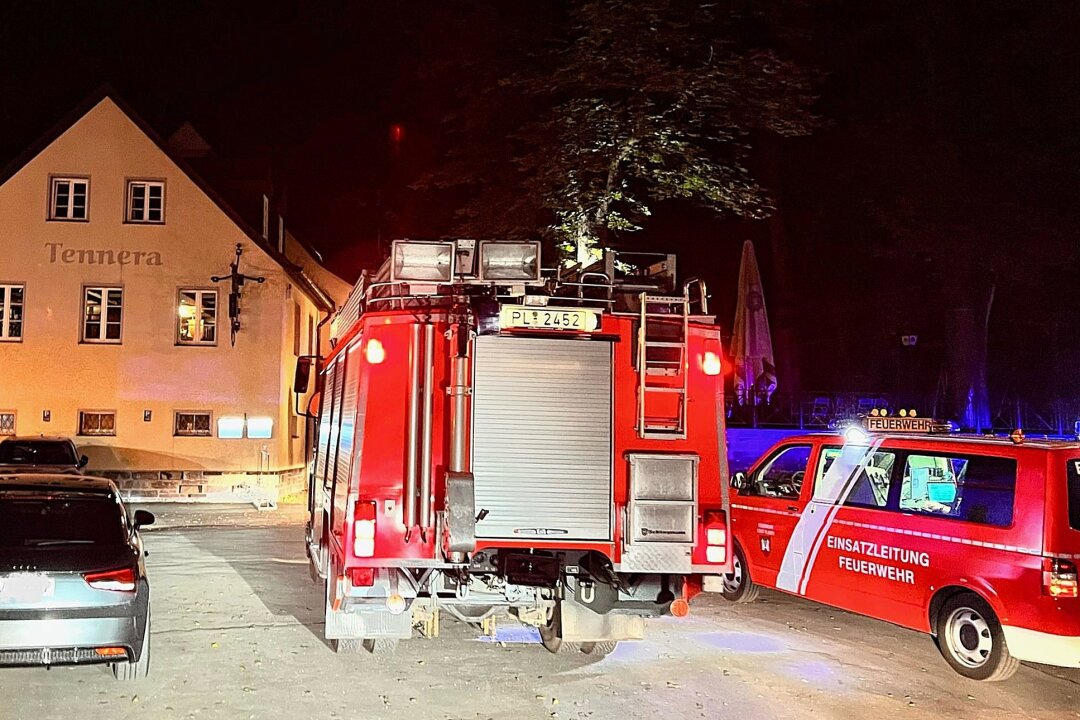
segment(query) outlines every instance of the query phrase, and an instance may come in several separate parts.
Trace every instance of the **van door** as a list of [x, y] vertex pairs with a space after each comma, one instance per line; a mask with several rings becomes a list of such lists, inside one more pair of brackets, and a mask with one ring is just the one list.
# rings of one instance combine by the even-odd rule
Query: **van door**
[[858, 589], [860, 576], [844, 570], [847, 562], [856, 574], [862, 566], [857, 561], [863, 550], [870, 551], [869, 544], [864, 545], [873, 524], [887, 522], [881, 511], [886, 510], [895, 491], [896, 451], [880, 448], [880, 440], [870, 445], [824, 446], [816, 459], [809, 502], [792, 536], [779, 579], [781, 589], [841, 607], [850, 607], [849, 600]]
[[777, 576], [793, 529], [798, 521], [802, 506], [802, 490], [812, 452], [812, 445], [808, 444], [783, 445], [772, 453], [749, 474], [746, 483], [732, 503], [737, 512], [733, 513], [733, 532], [741, 547], [754, 579], [767, 586], [776, 586]]

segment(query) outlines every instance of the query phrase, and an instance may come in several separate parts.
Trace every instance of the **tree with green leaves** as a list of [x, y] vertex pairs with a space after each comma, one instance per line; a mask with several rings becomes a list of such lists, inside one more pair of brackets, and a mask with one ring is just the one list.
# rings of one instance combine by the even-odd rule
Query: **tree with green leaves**
[[571, 9], [557, 37], [524, 61], [530, 66], [485, 86], [480, 77], [466, 107], [449, 115], [454, 139], [441, 168], [423, 178], [418, 187], [430, 190], [468, 187], [458, 213], [460, 235], [486, 237], [522, 237], [542, 233], [580, 261], [600, 246], [610, 244], [617, 234], [639, 230], [657, 202], [680, 199], [744, 217], [763, 217], [772, 210], [768, 194], [748, 167], [754, 141], [762, 132], [790, 136], [808, 133], [815, 125], [813, 83], [808, 73], [780, 56], [760, 39], [768, 22], [746, 3], [679, 0], [590, 0]]

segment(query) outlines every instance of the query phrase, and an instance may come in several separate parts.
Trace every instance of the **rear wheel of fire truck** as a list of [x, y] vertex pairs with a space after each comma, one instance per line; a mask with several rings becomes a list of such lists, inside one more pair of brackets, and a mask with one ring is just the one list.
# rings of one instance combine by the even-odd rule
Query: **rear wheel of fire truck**
[[393, 654], [396, 650], [398, 643], [398, 639], [388, 638], [381, 638], [377, 639], [366, 639], [362, 641], [363, 648], [368, 652], [374, 655], [386, 655]]
[[1001, 626], [990, 605], [977, 594], [964, 592], [953, 596], [945, 601], [937, 614], [935, 626], [937, 644], [944, 658], [956, 672], [971, 679], [983, 681], [1000, 681], [1011, 677], [1019, 667], [1019, 661], [1009, 653]]
[[729, 601], [740, 603], [749, 603], [757, 599], [761, 587], [752, 581], [742, 549], [736, 544], [734, 548], [733, 565], [732, 572], [722, 576], [722, 596]]
[[618, 641], [600, 641], [596, 642], [585, 642], [580, 644], [580, 652], [599, 657], [605, 657], [615, 651], [618, 645]]
[[543, 646], [550, 652], [554, 654], [560, 654], [578, 652], [580, 648], [577, 643], [564, 641], [561, 636], [561, 627], [560, 610], [557, 606], [553, 611], [551, 620], [546, 624], [539, 627], [539, 632]]
[[333, 651], [338, 654], [354, 654], [360, 651], [362, 641], [358, 638], [350, 638], [346, 639], [334, 639], [330, 640], [330, 646]]

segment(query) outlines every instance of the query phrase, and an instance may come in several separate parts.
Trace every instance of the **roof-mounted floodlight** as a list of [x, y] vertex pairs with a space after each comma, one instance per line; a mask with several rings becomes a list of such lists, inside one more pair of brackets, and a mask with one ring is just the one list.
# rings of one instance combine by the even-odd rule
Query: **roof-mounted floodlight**
[[487, 241], [480, 243], [480, 280], [490, 282], [522, 284], [539, 283], [541, 278], [540, 243], [535, 241], [523, 242], [508, 242]]
[[398, 240], [392, 243], [391, 281], [396, 282], [430, 283], [451, 282], [454, 276], [455, 247], [453, 242], [426, 242]]

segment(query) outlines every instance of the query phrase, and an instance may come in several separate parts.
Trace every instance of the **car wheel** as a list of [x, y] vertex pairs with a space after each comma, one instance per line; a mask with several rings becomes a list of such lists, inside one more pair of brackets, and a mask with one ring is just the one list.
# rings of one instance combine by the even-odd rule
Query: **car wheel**
[[144, 626], [144, 630], [141, 653], [136, 661], [120, 662], [112, 664], [112, 672], [117, 680], [128, 682], [142, 680], [148, 675], [150, 664], [151, 647], [150, 640], [150, 617], [148, 613]]
[[956, 672], [971, 679], [982, 681], [1000, 681], [1011, 677], [1019, 667], [1019, 661], [1009, 653], [1001, 626], [989, 604], [975, 593], [960, 593], [946, 600], [937, 614], [935, 625], [938, 647], [945, 659]]
[[732, 561], [732, 572], [722, 575], [722, 587], [721, 596], [730, 601], [740, 603], [748, 603], [756, 600], [760, 591], [760, 586], [753, 582], [750, 576], [749, 569], [740, 546], [735, 545]]

